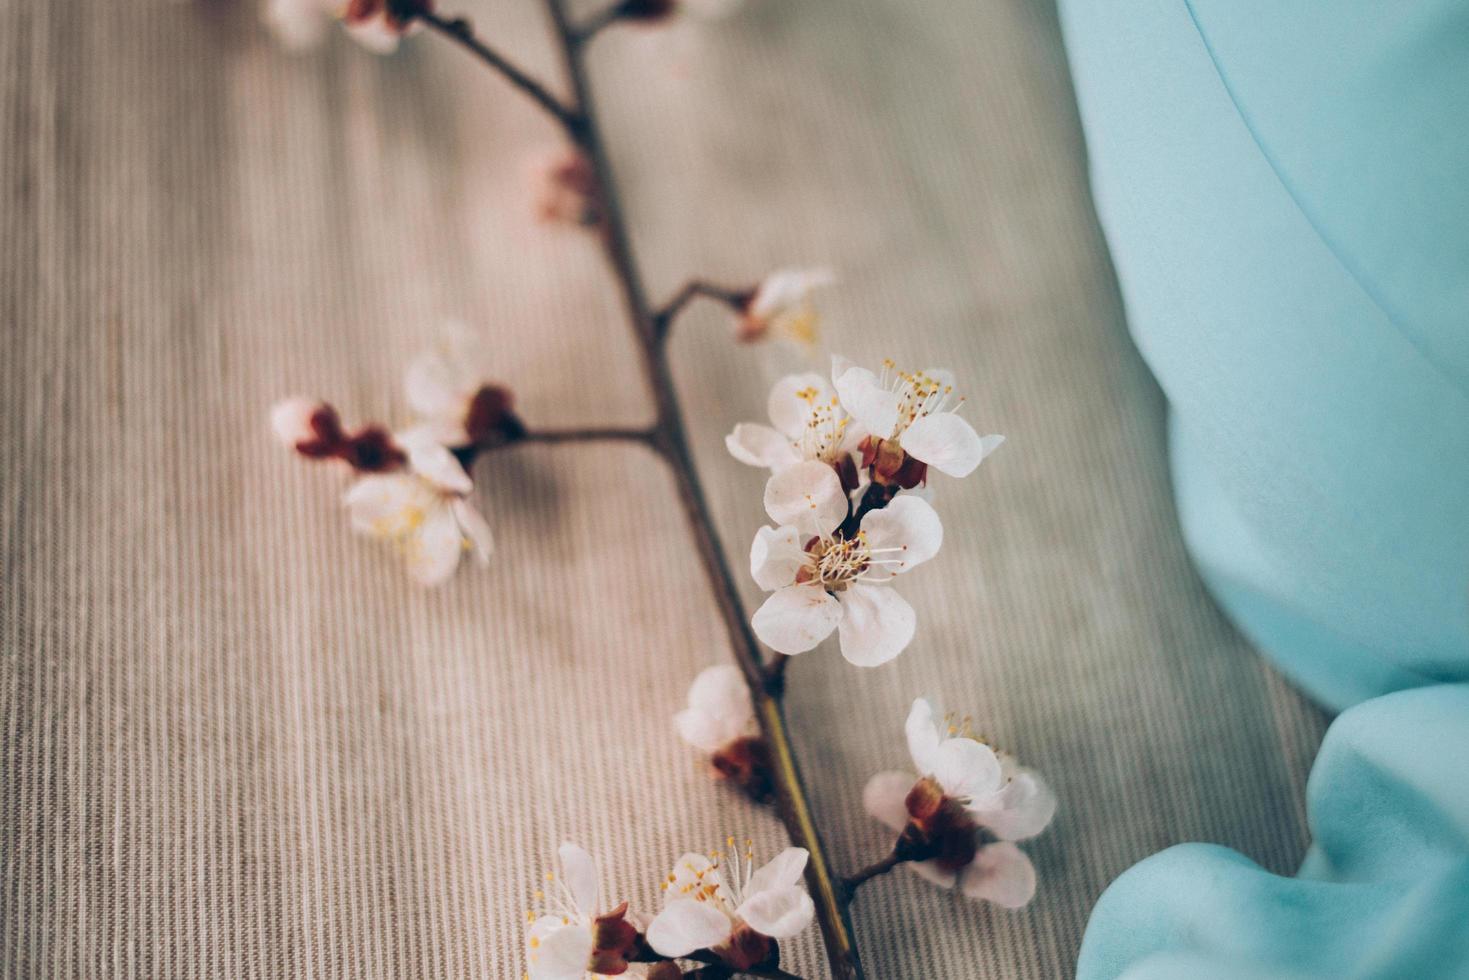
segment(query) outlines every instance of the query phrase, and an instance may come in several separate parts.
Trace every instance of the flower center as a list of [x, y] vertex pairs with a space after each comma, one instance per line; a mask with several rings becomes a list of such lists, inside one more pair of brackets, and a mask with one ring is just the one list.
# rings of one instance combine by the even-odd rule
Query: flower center
[[898, 421], [890, 438], [897, 439], [912, 423], [925, 416], [939, 412], [956, 411], [964, 401], [964, 397], [955, 397], [953, 386], [924, 372], [908, 372], [897, 370], [895, 363], [885, 359], [878, 383], [899, 395]]
[[804, 427], [794, 445], [804, 458], [834, 463], [838, 460], [846, 429], [850, 422], [835, 395], [823, 401], [819, 389], [808, 387], [796, 392], [796, 396], [808, 404], [808, 416]]
[[840, 535], [814, 538], [806, 545], [807, 564], [798, 571], [796, 583], [813, 583], [832, 593], [843, 591], [854, 582], [882, 583], [889, 580], [907, 564], [901, 553], [906, 551], [906, 545], [886, 548], [872, 548], [865, 531], [860, 531], [853, 537], [847, 538]]

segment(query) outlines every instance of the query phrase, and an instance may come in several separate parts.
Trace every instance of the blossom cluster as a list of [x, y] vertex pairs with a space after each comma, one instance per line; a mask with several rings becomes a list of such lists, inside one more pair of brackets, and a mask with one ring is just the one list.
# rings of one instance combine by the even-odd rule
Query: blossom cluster
[[530, 980], [582, 980], [588, 974], [603, 976], [639, 975], [655, 978], [682, 976], [674, 961], [689, 958], [739, 971], [772, 967], [780, 962], [779, 941], [796, 936], [811, 925], [815, 905], [800, 883], [809, 852], [797, 847], [786, 848], [767, 863], [756, 868], [752, 841], [727, 838], [725, 850], [683, 854], [659, 884], [664, 904], [656, 916], [631, 910], [627, 900], [609, 908], [602, 899], [597, 862], [587, 851], [568, 842], [558, 849], [562, 875], [546, 874], [546, 888], [535, 893], [543, 909], [527, 914], [526, 959]]
[[810, 650], [836, 631], [845, 658], [860, 666], [877, 666], [899, 655], [915, 636], [916, 616], [912, 607], [889, 583], [936, 555], [943, 541], [943, 526], [925, 491], [930, 468], [954, 477], [965, 477], [1004, 441], [1000, 435], [981, 436], [959, 413], [964, 400], [955, 394], [953, 375], [944, 370], [900, 371], [889, 361], [876, 373], [836, 357], [829, 380], [815, 373], [791, 375], [776, 382], [767, 401], [771, 425], [741, 423], [726, 438], [727, 449], [739, 461], [770, 470], [763, 503], [774, 525], [759, 529], [751, 546], [750, 567], [755, 583], [771, 594], [753, 616], [752, 627], [761, 641], [781, 654], [794, 655]]
[[276, 438], [303, 457], [343, 463], [356, 477], [342, 496], [354, 531], [392, 543], [401, 553], [413, 578], [422, 585], [438, 585], [452, 576], [465, 552], [486, 566], [494, 546], [490, 526], [470, 502], [475, 487], [467, 469], [476, 454], [524, 434], [507, 388], [477, 379], [458, 350], [430, 350], [409, 363], [405, 380], [405, 396], [418, 421], [396, 432], [375, 423], [349, 432], [330, 403], [295, 396], [276, 403], [270, 415]]
[[[1051, 821], [1056, 809], [1056, 797], [1039, 774], [1018, 764], [1011, 755], [997, 751], [972, 731], [970, 719], [937, 718], [928, 700], [915, 699], [904, 729], [915, 772], [886, 771], [872, 776], [863, 791], [863, 804], [868, 813], [899, 834], [892, 857], [935, 884], [1009, 908], [1020, 908], [1032, 899], [1037, 881], [1030, 861], [1015, 843], [1039, 835]], [[704, 669], [690, 688], [687, 707], [675, 716], [676, 729], [686, 742], [709, 755], [714, 772], [749, 793], [752, 786], [769, 788], [768, 769], [748, 686], [734, 666], [722, 665]]]

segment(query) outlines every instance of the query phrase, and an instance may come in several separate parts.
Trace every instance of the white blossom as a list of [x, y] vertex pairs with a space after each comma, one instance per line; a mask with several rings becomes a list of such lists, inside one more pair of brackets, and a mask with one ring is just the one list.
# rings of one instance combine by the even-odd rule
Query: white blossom
[[897, 656], [910, 643], [917, 624], [912, 606], [888, 585], [892, 579], [934, 556], [942, 543], [943, 529], [935, 510], [919, 496], [898, 496], [886, 507], [866, 513], [856, 534], [846, 537], [838, 530], [848, 513], [848, 500], [833, 468], [814, 461], [795, 464], [770, 478], [765, 493], [766, 510], [778, 526], [759, 529], [751, 547], [751, 572], [759, 587], [772, 592], [751, 620], [758, 638], [778, 652], [795, 655], [811, 649], [837, 630], [842, 653], [852, 664], [874, 667]]
[[573, 843], [563, 843], [558, 850], [562, 875], [546, 874], [546, 880], [553, 893], [549, 898], [543, 889], [536, 896], [547, 903], [548, 910], [538, 915], [532, 913], [526, 941], [526, 959], [530, 980], [582, 980], [589, 976], [636, 975], [627, 972], [626, 958], [636, 947], [635, 919], [627, 914], [626, 904], [611, 910], [601, 908], [598, 868], [594, 858], [585, 850]]
[[1056, 797], [1038, 774], [999, 754], [957, 724], [936, 721], [932, 706], [922, 698], [915, 700], [906, 723], [907, 744], [918, 774], [885, 771], [872, 777], [863, 791], [864, 806], [870, 814], [895, 831], [902, 832], [913, 818], [906, 803], [918, 780], [932, 779], [946, 797], [959, 805], [970, 820], [994, 839], [977, 849], [973, 860], [961, 868], [948, 868], [933, 860], [904, 864], [945, 889], [957, 886], [966, 897], [987, 900], [1009, 908], [1020, 908], [1032, 899], [1036, 882], [1034, 869], [1026, 855], [1013, 843], [1040, 834], [1055, 816]]
[[362, 477], [348, 488], [344, 498], [355, 531], [392, 542], [401, 550], [415, 581], [427, 586], [441, 584], [453, 574], [463, 552], [470, 551], [481, 565], [488, 565], [493, 543], [490, 527], [467, 500], [474, 487], [469, 476], [447, 448], [428, 439], [409, 434], [398, 438], [408, 452], [408, 470]]
[[743, 856], [730, 837], [728, 865], [722, 863], [723, 855], [684, 854], [662, 884], [666, 904], [647, 929], [648, 944], [661, 955], [678, 958], [704, 948], [717, 951], [729, 941], [740, 926], [775, 941], [792, 937], [807, 929], [814, 916], [814, 903], [799, 883], [809, 855], [804, 848], [788, 847], [763, 867], [754, 868], [752, 844], [746, 839]]
[[934, 368], [913, 373], [898, 371], [891, 361], [885, 362], [881, 374], [859, 367], [840, 357], [833, 357], [832, 379], [844, 408], [872, 438], [890, 443], [918, 460], [951, 476], [965, 477], [1004, 441], [1003, 435], [979, 436], [970, 424], [957, 414], [965, 399], [955, 396], [952, 372]]
[[732, 665], [721, 665], [708, 668], [701, 672], [690, 687], [687, 708], [675, 715], [675, 725], [681, 737], [689, 744], [706, 752], [714, 753], [740, 738], [753, 737], [758, 732], [749, 690], [739, 669]]
[[726, 447], [738, 461], [779, 472], [801, 461], [813, 460], [836, 466], [853, 457], [863, 433], [853, 425], [830, 384], [818, 373], [802, 373], [783, 377], [773, 386], [767, 401], [767, 412], [772, 425], [740, 422], [726, 438]]
[[780, 335], [807, 345], [814, 344], [818, 335], [819, 315], [811, 299], [812, 294], [816, 289], [834, 284], [836, 275], [828, 268], [781, 269], [767, 275], [759, 284], [745, 307], [738, 332], [739, 339], [746, 341], [760, 340], [771, 334]]

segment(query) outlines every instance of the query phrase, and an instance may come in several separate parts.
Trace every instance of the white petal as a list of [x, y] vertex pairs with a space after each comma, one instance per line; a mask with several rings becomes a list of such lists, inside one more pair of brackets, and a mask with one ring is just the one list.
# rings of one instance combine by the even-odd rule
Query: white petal
[[768, 426], [750, 423], [740, 423], [726, 436], [725, 443], [728, 450], [738, 461], [754, 466], [779, 469], [800, 461], [801, 457], [788, 438]]
[[805, 652], [815, 647], [835, 630], [843, 615], [842, 604], [819, 587], [810, 585], [792, 585], [772, 593], [752, 618], [752, 627], [760, 640], [777, 652], [791, 655]]
[[844, 359], [833, 357], [833, 382], [843, 406], [862, 428], [880, 438], [888, 438], [898, 423], [899, 395], [881, 386], [876, 375], [872, 371], [852, 365]]
[[668, 957], [681, 957], [698, 950], [716, 946], [726, 941], [732, 932], [732, 922], [718, 907], [708, 903], [685, 898], [672, 901], [655, 918], [648, 928], [646, 938], [650, 946], [661, 955]]
[[816, 461], [803, 461], [773, 475], [766, 484], [764, 502], [767, 512], [778, 525], [791, 525], [804, 534], [825, 536], [837, 528], [848, 515], [848, 501], [836, 472], [827, 464]]
[[900, 654], [910, 642], [916, 629], [916, 617], [911, 605], [889, 586], [854, 583], [841, 594], [842, 617], [838, 628], [843, 656], [854, 665], [871, 667], [886, 663]]
[[460, 532], [459, 524], [450, 508], [441, 503], [428, 512], [417, 532], [406, 540], [406, 554], [410, 575], [423, 586], [436, 586], [447, 580], [456, 570], [461, 555], [463, 538]]
[[1010, 775], [1003, 787], [990, 796], [973, 802], [969, 809], [976, 819], [999, 839], [1013, 841], [1025, 840], [1042, 832], [1054, 816], [1058, 802], [1054, 793], [1038, 774], [1028, 770], [1020, 770]]
[[946, 474], [956, 477], [966, 476], [977, 467], [986, 454], [985, 443], [965, 419], [953, 412], [938, 412], [920, 418], [911, 423], [901, 436], [901, 445], [911, 455]]
[[924, 775], [932, 775], [937, 765], [937, 751], [943, 739], [931, 704], [922, 697], [914, 701], [905, 725], [905, 733], [910, 754], [919, 772]]
[[798, 392], [815, 391], [814, 401], [824, 404], [832, 398], [832, 389], [827, 380], [817, 373], [808, 372], [781, 377], [771, 389], [767, 404], [768, 414], [774, 428], [784, 434], [788, 442], [802, 437], [812, 413], [812, 401], [799, 396]]
[[487, 566], [494, 547], [493, 533], [489, 525], [481, 514], [465, 498], [451, 500], [450, 505], [464, 540], [469, 544], [474, 555], [479, 564]]
[[957, 798], [965, 798], [988, 795], [999, 788], [1003, 779], [1000, 762], [991, 748], [971, 738], [957, 737], [945, 739], [934, 752], [932, 775], [943, 788], [946, 795]]
[[685, 741], [707, 752], [714, 752], [736, 739], [753, 733], [754, 719], [750, 693], [740, 670], [732, 665], [719, 665], [702, 671], [691, 685], [689, 693], [689, 707], [675, 716], [675, 724]]
[[1034, 895], [1036, 886], [1035, 871], [1028, 857], [1013, 844], [1008, 842], [998, 842], [982, 847], [971, 864], [964, 868], [959, 886], [966, 897], [989, 901], [1007, 908], [1016, 909], [1025, 906]]
[[[531, 934], [532, 943], [528, 943], [527, 956], [528, 973], [532, 980], [582, 980], [590, 962], [593, 949], [593, 937], [589, 928], [576, 924], [561, 924], [559, 928], [551, 928], [539, 933], [533, 926]], [[561, 920], [547, 916], [537, 920], [536, 926], [550, 918], [557, 924]]]
[[904, 863], [902, 866], [911, 870], [927, 880], [941, 888], [948, 889], [954, 887], [958, 878], [957, 873], [942, 867], [934, 861]]
[[315, 46], [320, 43], [331, 18], [324, 4], [319, 0], [268, 0], [262, 18], [275, 35], [286, 47], [296, 50], [304, 50]]
[[814, 902], [802, 888], [795, 886], [784, 886], [754, 893], [742, 903], [737, 912], [738, 916], [756, 932], [777, 940], [793, 937], [804, 931], [810, 924], [814, 916]]
[[[943, 540], [943, 527], [935, 510], [928, 502], [916, 496], [898, 495], [884, 508], [871, 511], [863, 518], [861, 528], [867, 534], [868, 544], [878, 559], [899, 559], [903, 564], [882, 566], [895, 574], [905, 572], [917, 565], [930, 559], [938, 552]], [[880, 550], [900, 547], [901, 552]]]
[[400, 38], [399, 33], [390, 27], [385, 16], [380, 15], [359, 23], [346, 25], [346, 29], [349, 35], [366, 49], [376, 54], [384, 55], [393, 53], [397, 49]]
[[[749, 896], [769, 889], [793, 886], [800, 882], [810, 855], [806, 849], [798, 847], [788, 847], [752, 874], [744, 892]], [[774, 935], [761, 929], [767, 935]]]
[[411, 469], [438, 488], [454, 494], [467, 494], [473, 490], [472, 480], [454, 455], [444, 446], [433, 440], [425, 429], [420, 427], [402, 433], [395, 437], [407, 452]]
[[418, 355], [409, 364], [405, 372], [405, 392], [408, 403], [415, 413], [428, 419], [440, 419], [461, 412], [466, 408], [465, 397], [467, 393], [459, 372], [439, 350], [431, 350]]
[[807, 269], [783, 269], [772, 272], [762, 280], [751, 303], [750, 311], [755, 317], [763, 319], [806, 300], [813, 289], [832, 284], [835, 280], [834, 272], [826, 268]]
[[303, 442], [312, 441], [317, 437], [310, 424], [311, 418], [321, 406], [319, 402], [304, 398], [294, 397], [277, 402], [271, 409], [271, 424], [276, 437], [285, 445], [292, 448]]
[[598, 896], [598, 870], [595, 860], [586, 850], [571, 842], [562, 843], [558, 851], [564, 881], [576, 905], [576, 911], [588, 917], [594, 917], [599, 909]]
[[410, 475], [401, 474], [367, 476], [357, 480], [344, 493], [343, 502], [347, 508], [353, 528], [360, 533], [384, 537], [394, 536], [407, 531], [411, 523], [421, 517], [424, 509], [432, 505], [432, 495], [420, 480]]
[[798, 571], [807, 561], [807, 556], [802, 547], [800, 533], [793, 527], [772, 528], [767, 526], [758, 530], [751, 547], [750, 564], [751, 574], [757, 584], [766, 591], [773, 591], [793, 584]]
[[901, 832], [910, 820], [906, 805], [906, 799], [917, 780], [912, 774], [894, 771], [885, 771], [877, 774], [870, 778], [863, 790], [863, 806], [868, 813], [896, 832]]

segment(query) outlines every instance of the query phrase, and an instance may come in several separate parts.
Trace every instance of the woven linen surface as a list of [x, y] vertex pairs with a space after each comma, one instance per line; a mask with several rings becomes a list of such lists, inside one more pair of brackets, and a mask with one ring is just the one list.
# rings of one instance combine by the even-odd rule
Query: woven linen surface
[[[665, 471], [638, 447], [523, 447], [477, 464], [478, 499], [499, 536], [493, 569], [465, 571], [437, 592], [413, 588], [389, 550], [351, 536], [338, 503], [342, 474], [301, 463], [272, 442], [265, 420], [272, 399], [295, 392], [332, 398], [349, 418], [403, 420], [400, 368], [452, 316], [471, 323], [533, 424], [638, 423], [650, 413], [613, 288], [589, 237], [534, 223], [525, 174], [556, 134], [521, 98], [437, 37], [418, 36], [394, 59], [373, 58], [339, 36], [315, 54], [289, 55], [271, 42], [248, 4], [0, 2], [0, 314], [4, 323], [4, 601], [0, 621], [0, 950], [4, 977], [518, 977], [529, 895], [565, 837], [602, 855], [608, 886], [645, 907], [677, 854], [747, 832], [767, 855], [784, 842], [774, 818], [715, 786], [669, 726], [696, 671], [729, 655]], [[864, 672], [824, 647], [792, 664], [789, 714], [817, 813], [838, 870], [881, 856], [887, 836], [861, 812], [860, 787], [873, 771], [907, 765], [901, 722], [914, 695], [931, 694], [1048, 775], [1063, 802], [1050, 832], [1030, 846], [1042, 881], [1036, 902], [1017, 914], [964, 902], [901, 872], [864, 888], [853, 914], [872, 977], [1067, 977], [1091, 903], [1110, 879], [1141, 857], [1179, 840], [1221, 841], [1283, 872], [1303, 853], [1302, 783], [1324, 720], [1276, 678], [1221, 619], [1184, 559], [1169, 498], [1161, 400], [1131, 348], [1084, 184], [1084, 158], [1053, 11], [1037, 0], [755, 0], [731, 20], [609, 33], [593, 50], [593, 72], [640, 256], [656, 295], [692, 272], [740, 283], [777, 264], [831, 262], [844, 278], [827, 300], [826, 344], [857, 358], [954, 367], [977, 425], [1011, 440], [968, 481], [935, 480], [948, 535], [939, 558], [899, 584], [921, 617], [916, 642], [895, 664]], [[737, 568], [761, 514], [762, 475], [728, 459], [720, 438], [735, 421], [761, 419], [767, 384], [803, 354], [731, 345], [727, 315], [701, 304], [680, 323], [672, 350], [704, 477]], [[556, 65], [535, 0], [471, 6], [480, 28], [548, 78]], [[826, 976], [815, 929], [787, 951], [791, 970]]]

